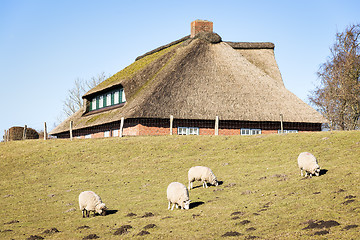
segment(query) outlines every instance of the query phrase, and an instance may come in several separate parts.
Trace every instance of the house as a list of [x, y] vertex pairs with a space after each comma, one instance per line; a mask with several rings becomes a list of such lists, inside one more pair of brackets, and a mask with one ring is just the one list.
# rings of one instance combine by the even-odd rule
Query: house
[[83, 96], [84, 106], [78, 111], [52, 130], [50, 134], [59, 138], [68, 138], [71, 121], [73, 137], [88, 138], [118, 136], [121, 123], [123, 124], [122, 135], [164, 135], [173, 134], [186, 135], [190, 134], [199, 135], [244, 135], [278, 133], [282, 129], [286, 132], [321, 131], [321, 124], [327, 121], [316, 111], [292, 93], [285, 88], [274, 54], [274, 44], [267, 42], [224, 42], [219, 35], [213, 32], [213, 23], [209, 21], [197, 20], [191, 23], [191, 35], [158, 48], [138, 57], [135, 62], [104, 81], [92, 89]]

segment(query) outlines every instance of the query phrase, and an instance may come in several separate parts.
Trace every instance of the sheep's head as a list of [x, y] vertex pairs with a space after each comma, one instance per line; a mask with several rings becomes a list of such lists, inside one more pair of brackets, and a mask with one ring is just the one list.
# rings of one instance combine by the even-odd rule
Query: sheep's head
[[320, 166], [316, 164], [312, 170], [308, 172], [311, 174], [316, 174], [314, 175], [319, 176], [320, 170]]
[[107, 215], [106, 214], [107, 207], [106, 207], [104, 203], [99, 204], [97, 205], [95, 210], [96, 210], [97, 213], [103, 216]]
[[190, 205], [191, 200], [187, 200], [182, 203], [182, 208], [188, 210]]
[[212, 172], [211, 177], [210, 185], [211, 184], [217, 186], [218, 186], [218, 182], [216, 177]]

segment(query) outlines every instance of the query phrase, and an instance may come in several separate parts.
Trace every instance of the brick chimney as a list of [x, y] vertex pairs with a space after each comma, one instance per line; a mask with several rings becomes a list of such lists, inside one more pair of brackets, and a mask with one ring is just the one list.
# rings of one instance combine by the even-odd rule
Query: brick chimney
[[205, 20], [196, 20], [192, 22], [191, 23], [191, 38], [193, 38], [197, 33], [202, 32], [213, 32], [213, 22]]

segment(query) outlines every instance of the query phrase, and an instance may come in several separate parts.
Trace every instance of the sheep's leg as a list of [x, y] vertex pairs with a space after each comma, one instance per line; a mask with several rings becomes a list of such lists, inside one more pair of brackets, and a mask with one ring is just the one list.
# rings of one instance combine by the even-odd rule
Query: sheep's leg
[[171, 202], [169, 200], [168, 206], [168, 210], [170, 210], [171, 204]]
[[303, 170], [301, 168], [301, 175], [303, 178]]
[[175, 205], [175, 203], [174, 203], [171, 209], [172, 211], [174, 209]]
[[85, 209], [86, 213], [86, 217], [89, 217], [90, 213], [90, 211], [86, 210]]
[[192, 189], [191, 188], [191, 182], [189, 180], [188, 190]]
[[85, 218], [85, 210], [83, 208], [82, 213], [82, 217]]
[[203, 182], [203, 187], [209, 188], [208, 187], [206, 181]]
[[175, 206], [178, 210], [179, 206], [176, 202]]

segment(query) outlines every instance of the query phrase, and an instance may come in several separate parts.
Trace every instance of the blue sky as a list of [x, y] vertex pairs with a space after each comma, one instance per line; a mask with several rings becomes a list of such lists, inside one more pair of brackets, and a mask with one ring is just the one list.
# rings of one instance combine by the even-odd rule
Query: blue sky
[[286, 87], [307, 103], [309, 92], [314, 89], [318, 81], [316, 74], [320, 65], [325, 62], [330, 53], [329, 49], [334, 42], [336, 32], [341, 32], [350, 24], [360, 23], [360, 1], [341, 0], [267, 1], [263, 0], [253, 1], [205, 1], [201, 0], [191, 1], [147, 1], [133, 0], [129, 1], [111, 0], [63, 0], [59, 1], [39, 0], [0, 0], [0, 80], [1, 98], [0, 137], [9, 127], [26, 125], [40, 131], [46, 121], [50, 131], [61, 117], [64, 102], [76, 79], [89, 79], [103, 72], [107, 75], [114, 74], [133, 62], [137, 56], [165, 44], [190, 34], [190, 24], [193, 20], [202, 19], [213, 21], [215, 30], [224, 41], [263, 42], [273, 42], [275, 46], [275, 56]]

